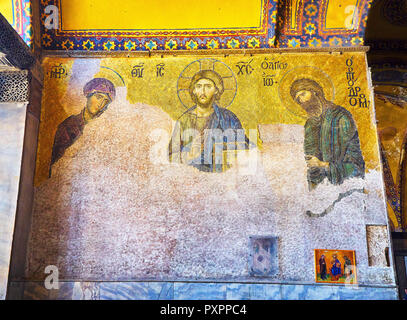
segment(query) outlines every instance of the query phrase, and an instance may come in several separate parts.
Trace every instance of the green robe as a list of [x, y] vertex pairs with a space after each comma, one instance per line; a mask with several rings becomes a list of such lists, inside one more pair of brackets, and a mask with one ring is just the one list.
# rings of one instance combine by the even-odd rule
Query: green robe
[[308, 168], [308, 180], [310, 189], [314, 188], [326, 178], [334, 185], [339, 185], [343, 183], [345, 179], [352, 177], [360, 177], [364, 178], [365, 172], [365, 163], [361, 151], [357, 128], [351, 113], [344, 108], [336, 105], [328, 101], [328, 108], [318, 117], [312, 117], [308, 119], [305, 125], [304, 152], [306, 156], [314, 156], [324, 162], [329, 162], [329, 168], [314, 167]]

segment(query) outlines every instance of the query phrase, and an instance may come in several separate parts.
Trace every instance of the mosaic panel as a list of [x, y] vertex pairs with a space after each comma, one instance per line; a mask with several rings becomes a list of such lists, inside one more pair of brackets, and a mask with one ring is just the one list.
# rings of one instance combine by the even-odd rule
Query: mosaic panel
[[[366, 243], [366, 220], [386, 221], [385, 203], [371, 89], [369, 85], [365, 53], [351, 51], [338, 55], [327, 53], [313, 54], [296, 52], [268, 54], [216, 56], [149, 57], [80, 59], [76, 58], [46, 58], [43, 65], [45, 77], [36, 172], [36, 185], [28, 271], [30, 279], [42, 279], [44, 265], [57, 265], [62, 279], [75, 279], [129, 281], [133, 280], [238, 279], [263, 280], [250, 274], [249, 253], [249, 237], [278, 236], [278, 271], [263, 275], [273, 281], [315, 281], [314, 249], [352, 250], [357, 252], [360, 284], [371, 284]], [[383, 283], [392, 284], [391, 268], [377, 271], [374, 279], [383, 278]], [[299, 263], [303, 266], [300, 273], [296, 267]]]

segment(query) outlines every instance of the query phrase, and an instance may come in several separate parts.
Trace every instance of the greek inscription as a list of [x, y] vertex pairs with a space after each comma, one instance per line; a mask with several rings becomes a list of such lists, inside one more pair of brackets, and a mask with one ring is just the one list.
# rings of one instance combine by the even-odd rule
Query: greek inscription
[[254, 69], [251, 65], [251, 61], [252, 63], [253, 59], [248, 62], [241, 61], [236, 64], [237, 69], [238, 67], [238, 71], [237, 75], [250, 75], [254, 70]]
[[270, 87], [274, 85], [276, 83], [274, 79], [275, 75], [268, 75], [264, 73], [263, 74], [263, 83], [264, 87]]
[[164, 75], [165, 64], [163, 63], [159, 64], [157, 64], [156, 67], [156, 76], [159, 77], [163, 77]]
[[265, 58], [263, 62], [261, 64], [261, 68], [264, 70], [283, 70], [287, 69], [288, 65], [288, 63], [286, 62], [274, 61], [274, 59], [268, 60], [268, 58]]
[[69, 75], [68, 74], [66, 71], [66, 68], [61, 64], [58, 65], [54, 65], [56, 66], [51, 67], [51, 72], [50, 70], [49, 75], [51, 79], [60, 79]]
[[131, 76], [134, 78], [143, 78], [144, 72], [144, 63], [140, 63], [140, 64], [133, 66], [132, 73], [131, 71]]
[[361, 89], [357, 84], [357, 78], [355, 78], [355, 74], [353, 66], [354, 62], [353, 61], [353, 57], [346, 60], [346, 65], [348, 68], [346, 74], [347, 83], [348, 87], [348, 94], [349, 104], [353, 107], [359, 106], [361, 108], [369, 108], [370, 106], [370, 102], [366, 97], [366, 95], [361, 93]]

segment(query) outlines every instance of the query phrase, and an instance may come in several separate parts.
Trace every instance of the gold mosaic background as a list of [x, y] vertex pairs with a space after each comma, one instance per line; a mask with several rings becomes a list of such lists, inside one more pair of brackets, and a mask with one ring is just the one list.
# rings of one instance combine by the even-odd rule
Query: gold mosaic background
[[[237, 115], [245, 130], [254, 129], [260, 124], [305, 124], [305, 118], [301, 116], [301, 110], [295, 106], [288, 97], [289, 86], [295, 78], [310, 77], [322, 83], [328, 101], [332, 99], [332, 90], [336, 91], [333, 103], [344, 107], [352, 113], [358, 128], [362, 151], [367, 170], [380, 168], [377, 144], [377, 137], [371, 92], [368, 87], [365, 53], [346, 52], [341, 54], [319, 53], [297, 53], [219, 56], [205, 57], [215, 59], [223, 63], [233, 71], [237, 84], [237, 93], [229, 109]], [[127, 89], [127, 99], [131, 104], [142, 103], [159, 107], [171, 116], [174, 121], [186, 110], [177, 96], [177, 82], [180, 75], [187, 66], [203, 57], [195, 56], [126, 58], [79, 59], [85, 67], [72, 74], [75, 58], [46, 58], [43, 63], [45, 76], [35, 184], [38, 185], [47, 178], [54, 136], [58, 125], [70, 115], [79, 113], [87, 102], [82, 92], [83, 86], [76, 84], [76, 79], [83, 79], [77, 83], [85, 83], [95, 77], [103, 77], [109, 79], [117, 86], [123, 86], [125, 82]], [[347, 74], [351, 58], [355, 74], [355, 87], [360, 87], [359, 96], [365, 94], [370, 107], [350, 106]], [[143, 64], [143, 77], [132, 77], [133, 67]], [[89, 61], [89, 65], [100, 64], [96, 74], [87, 69], [83, 60]], [[63, 68], [64, 73], [56, 79], [52, 72], [56, 67]], [[264, 77], [273, 77], [273, 86], [264, 86]], [[164, 64], [163, 76], [156, 75], [158, 64]], [[221, 99], [220, 108], [224, 106]]]

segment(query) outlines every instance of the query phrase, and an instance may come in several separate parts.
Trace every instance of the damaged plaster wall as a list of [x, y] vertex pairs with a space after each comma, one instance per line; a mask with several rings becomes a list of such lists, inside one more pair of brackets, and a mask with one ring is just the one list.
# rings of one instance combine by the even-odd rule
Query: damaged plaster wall
[[[106, 65], [119, 71], [128, 86], [116, 84], [116, 98], [102, 115], [86, 124], [81, 135], [52, 168], [52, 177], [40, 179], [36, 189], [27, 277], [32, 280], [42, 280], [45, 265], [57, 265], [62, 279], [108, 280], [203, 280], [242, 280], [313, 283], [315, 279], [314, 249], [355, 250], [359, 283], [364, 285], [395, 284], [392, 267], [369, 267], [366, 225], [372, 223], [387, 228], [387, 221], [381, 169], [379, 162], [374, 122], [374, 108], [358, 109], [347, 106], [346, 77], [346, 59], [354, 58], [358, 63], [358, 86], [369, 97], [363, 54], [351, 53], [337, 59], [328, 54], [312, 57], [308, 54], [280, 57], [291, 64], [287, 70], [274, 71], [276, 83], [282, 82], [289, 71], [305, 64], [322, 68], [331, 77], [336, 89], [335, 103], [351, 111], [359, 131], [366, 168], [364, 177], [351, 177], [337, 186], [326, 179], [310, 192], [307, 180], [307, 163], [304, 156], [304, 118], [293, 115], [278, 97], [278, 87], [265, 88], [260, 64], [266, 59], [259, 54], [254, 63], [256, 84], [249, 78], [237, 77], [238, 70], [234, 66], [243, 58], [237, 57], [223, 60], [233, 71], [237, 80], [237, 97], [230, 108], [238, 116], [255, 148], [240, 153], [251, 153], [252, 168], [237, 162], [223, 173], [202, 172], [184, 163], [168, 163], [168, 144], [177, 119], [185, 110], [176, 105], [176, 82], [181, 70], [194, 60], [164, 59], [170, 80], [156, 85], [153, 78], [144, 80], [152, 87], [141, 97], [140, 83], [123, 71], [128, 65], [128, 60], [110, 59]], [[44, 113], [42, 125], [49, 122], [50, 128], [42, 127], [37, 172], [46, 172], [53, 139], [59, 121], [54, 120], [79, 112], [85, 103], [81, 90], [85, 82], [101, 75], [98, 65], [103, 62], [91, 60], [89, 72], [71, 76], [55, 88], [50, 80], [45, 86], [44, 109], [59, 105], [67, 115], [58, 117], [58, 109]], [[278, 272], [266, 277], [253, 277], [249, 271], [250, 240], [252, 236], [278, 237]], [[68, 70], [74, 63], [72, 59], [49, 60], [45, 68], [63, 62]], [[150, 62], [153, 69], [157, 61], [145, 59], [146, 73]], [[334, 62], [343, 69], [333, 71]], [[302, 77], [316, 76], [311, 71]], [[155, 98], [157, 85], [161, 96]], [[168, 103], [151, 103], [154, 99]], [[255, 130], [255, 135], [249, 135], [250, 129]]]

